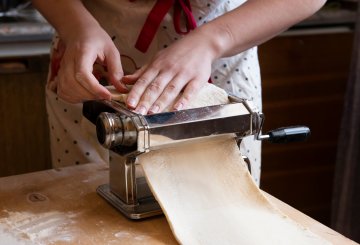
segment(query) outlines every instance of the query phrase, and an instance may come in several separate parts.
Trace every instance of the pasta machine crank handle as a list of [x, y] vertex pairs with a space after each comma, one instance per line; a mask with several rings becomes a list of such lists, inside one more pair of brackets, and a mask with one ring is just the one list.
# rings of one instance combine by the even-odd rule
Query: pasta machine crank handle
[[291, 127], [284, 127], [269, 131], [267, 134], [262, 135], [258, 135], [257, 139], [260, 140], [267, 140], [272, 143], [281, 143], [300, 142], [305, 141], [310, 135], [310, 130], [308, 127], [304, 126], [293, 126]]

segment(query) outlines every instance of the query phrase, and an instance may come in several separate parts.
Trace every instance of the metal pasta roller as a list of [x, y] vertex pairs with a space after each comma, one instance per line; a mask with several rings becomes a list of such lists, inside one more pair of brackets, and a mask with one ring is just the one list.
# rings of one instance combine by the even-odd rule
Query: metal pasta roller
[[[311, 131], [306, 127], [300, 126], [275, 130], [266, 135], [261, 135], [264, 117], [250, 101], [243, 100], [233, 96], [229, 96], [230, 104], [225, 104], [185, 110], [148, 115], [137, 114], [128, 109], [124, 104], [116, 101], [88, 101], [83, 104], [83, 115], [95, 125], [99, 143], [110, 150], [110, 162], [109, 166], [110, 174], [109, 184], [105, 184], [98, 187], [97, 192], [127, 217], [131, 219], [140, 219], [157, 215], [162, 213], [161, 209], [151, 192], [147, 184], [140, 165], [137, 162], [137, 155], [164, 147], [173, 147], [186, 141], [206, 140], [212, 137], [228, 135], [237, 139], [239, 145], [242, 138], [247, 136], [254, 135], [256, 139], [261, 140], [265, 139], [276, 143], [306, 140]], [[250, 170], [250, 162], [244, 157]], [[161, 141], [157, 140], [160, 136]]]

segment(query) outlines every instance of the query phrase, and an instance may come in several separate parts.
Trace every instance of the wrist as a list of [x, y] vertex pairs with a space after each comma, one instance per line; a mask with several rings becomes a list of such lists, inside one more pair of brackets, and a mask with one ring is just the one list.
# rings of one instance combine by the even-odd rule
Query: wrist
[[[101, 27], [97, 21], [91, 16], [85, 18], [83, 17], [77, 16], [73, 16], [73, 18], [70, 18], [64, 21], [64, 23], [59, 25], [56, 29], [58, 33], [62, 40], [66, 43], [75, 39], [79, 39], [79, 37], [84, 36], [81, 34], [88, 33], [96, 33], [98, 29], [100, 31]], [[67, 20], [71, 19], [71, 21]], [[90, 38], [92, 37], [87, 37]]]
[[225, 26], [210, 22], [210, 23], [205, 24], [196, 29], [198, 35], [201, 35], [204, 42], [208, 49], [210, 49], [213, 57], [216, 59], [228, 56], [234, 42], [233, 41], [233, 36], [229, 29]]
[[59, 35], [64, 42], [67, 42], [68, 40], [72, 40], [83, 33], [87, 33], [89, 29], [91, 33], [95, 31], [92, 30], [96, 30], [102, 29], [98, 23], [88, 10], [86, 9], [81, 0], [64, 0], [60, 1], [56, 0], [33, 0], [32, 3], [36, 8], [47, 20], [56, 30]]

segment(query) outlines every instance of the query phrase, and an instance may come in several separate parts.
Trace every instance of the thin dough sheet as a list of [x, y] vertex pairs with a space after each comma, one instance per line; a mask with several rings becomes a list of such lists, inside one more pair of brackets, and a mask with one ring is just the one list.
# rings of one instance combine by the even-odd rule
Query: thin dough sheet
[[207, 142], [185, 145], [175, 148], [162, 149], [141, 155], [139, 161], [143, 168], [150, 187], [161, 206], [176, 238], [182, 244], [204, 244], [209, 245], [230, 244], [259, 245], [263, 244], [310, 245], [331, 244], [299, 225], [283, 214], [268, 201], [253, 181], [241, 157], [234, 139], [222, 139]]

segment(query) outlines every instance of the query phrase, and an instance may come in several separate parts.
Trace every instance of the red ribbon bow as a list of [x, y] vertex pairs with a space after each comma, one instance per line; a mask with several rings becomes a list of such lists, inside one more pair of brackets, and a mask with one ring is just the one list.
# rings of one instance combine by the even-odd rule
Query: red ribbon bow
[[[187, 34], [191, 30], [196, 29], [196, 22], [192, 14], [190, 2], [189, 0], [158, 0], [150, 12], [138, 37], [135, 47], [140, 51], [145, 53], [148, 49], [162, 21], [172, 6], [174, 6], [174, 13], [173, 22], [175, 30], [178, 34]], [[186, 18], [186, 31], [181, 30], [180, 21], [183, 14]]]

